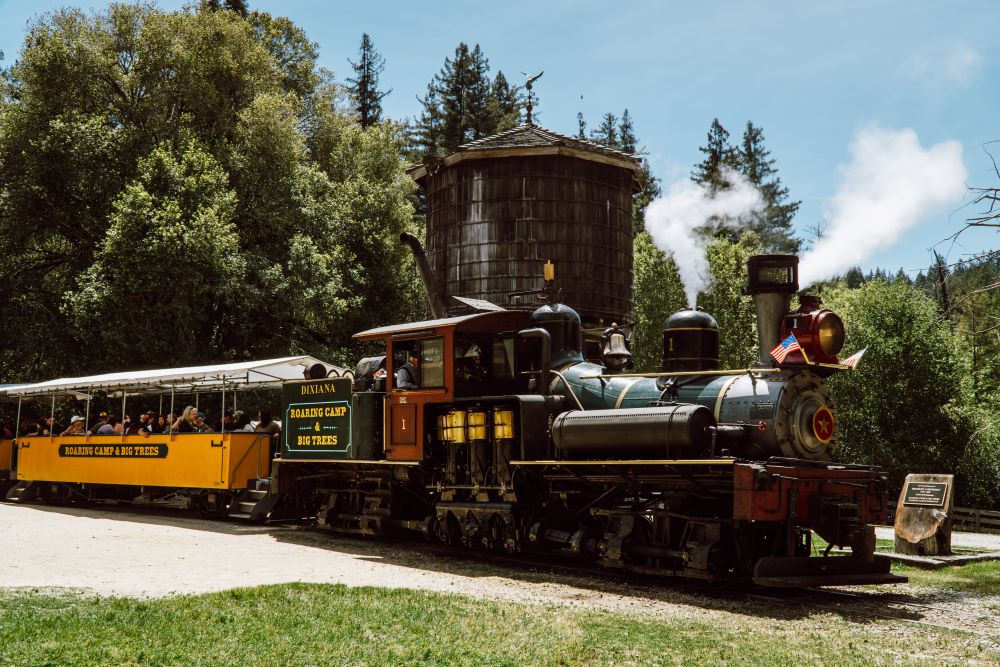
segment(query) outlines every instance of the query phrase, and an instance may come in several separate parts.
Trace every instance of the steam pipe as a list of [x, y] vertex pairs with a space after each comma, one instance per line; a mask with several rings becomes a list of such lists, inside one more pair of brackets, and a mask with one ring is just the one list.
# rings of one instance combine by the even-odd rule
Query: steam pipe
[[541, 354], [539, 374], [536, 384], [540, 395], [548, 395], [549, 391], [549, 377], [551, 369], [551, 336], [549, 332], [542, 328], [538, 327], [529, 329], [522, 330], [517, 333], [517, 337], [522, 340], [539, 340], [541, 345]]
[[417, 237], [407, 232], [402, 232], [400, 236], [400, 241], [409, 246], [413, 254], [415, 263], [419, 272], [427, 293], [428, 304], [434, 318], [443, 318], [447, 316], [446, 307], [443, 299], [435, 284], [432, 271], [421, 243]]

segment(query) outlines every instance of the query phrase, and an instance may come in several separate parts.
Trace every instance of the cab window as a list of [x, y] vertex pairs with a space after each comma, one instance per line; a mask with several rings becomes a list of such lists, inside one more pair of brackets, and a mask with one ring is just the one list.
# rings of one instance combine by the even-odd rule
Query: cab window
[[[443, 336], [420, 340], [395, 342], [393, 346], [393, 367], [394, 385], [395, 389], [436, 388], [444, 386], [444, 366], [443, 362], [444, 346]], [[411, 357], [416, 357], [416, 364], [407, 364]]]
[[455, 357], [455, 373], [457, 382], [487, 382], [489, 378], [490, 360], [489, 356], [491, 343], [489, 335], [461, 335], [456, 337], [454, 349]]
[[493, 341], [492, 360], [492, 376], [494, 380], [514, 380], [514, 340], [513, 336], [504, 336]]
[[444, 341], [442, 337], [435, 338], [419, 341], [419, 354], [421, 370], [420, 387], [444, 387]]

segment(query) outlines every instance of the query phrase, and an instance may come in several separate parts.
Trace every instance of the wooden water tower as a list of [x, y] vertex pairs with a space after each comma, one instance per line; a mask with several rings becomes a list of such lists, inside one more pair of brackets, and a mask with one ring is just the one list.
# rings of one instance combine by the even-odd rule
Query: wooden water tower
[[509, 294], [541, 288], [544, 262], [551, 260], [556, 266], [556, 283], [563, 291], [563, 301], [579, 312], [585, 327], [632, 321], [633, 243], [632, 195], [641, 188], [640, 162], [637, 157], [529, 124], [463, 145], [445, 158], [432, 158], [408, 172], [427, 192], [427, 255], [434, 281], [449, 315], [468, 311], [454, 296], [483, 299], [509, 309], [534, 310], [539, 304], [532, 296], [510, 298]]

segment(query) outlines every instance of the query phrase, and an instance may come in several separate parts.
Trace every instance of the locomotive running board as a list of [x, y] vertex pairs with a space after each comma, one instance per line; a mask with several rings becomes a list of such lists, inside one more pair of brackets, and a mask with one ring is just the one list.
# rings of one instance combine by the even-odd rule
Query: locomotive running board
[[797, 588], [801, 587], [907, 583], [908, 577], [892, 574], [890, 570], [891, 560], [885, 556], [875, 555], [872, 562], [850, 556], [838, 557], [781, 557], [763, 558], [758, 560], [754, 568], [753, 582], [761, 586], [772, 587]]

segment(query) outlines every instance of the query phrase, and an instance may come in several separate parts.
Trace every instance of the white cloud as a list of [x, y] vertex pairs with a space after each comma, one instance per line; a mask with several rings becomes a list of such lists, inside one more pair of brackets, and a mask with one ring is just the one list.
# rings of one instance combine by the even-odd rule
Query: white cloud
[[958, 201], [965, 195], [967, 172], [962, 159], [962, 147], [958, 141], [943, 142], [926, 149], [921, 146], [916, 132], [911, 129], [891, 130], [872, 127], [859, 132], [851, 146], [852, 162], [840, 168], [842, 182], [829, 204], [827, 233], [800, 260], [800, 285], [804, 288], [817, 281], [830, 278], [865, 261], [877, 251], [891, 246], [938, 207]]
[[966, 87], [977, 78], [981, 70], [983, 59], [980, 53], [967, 45], [962, 44], [946, 49], [924, 51], [911, 57], [906, 63], [906, 69], [909, 75], [927, 89], [938, 89], [950, 87]]

